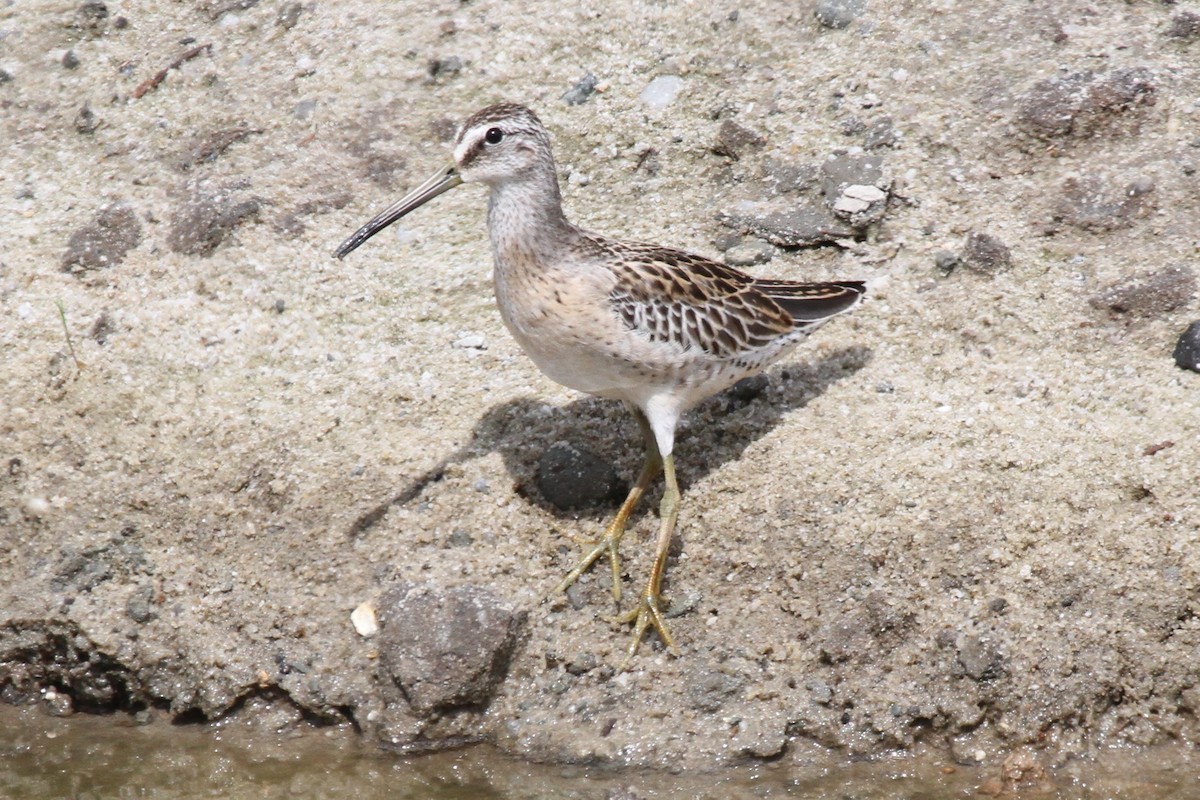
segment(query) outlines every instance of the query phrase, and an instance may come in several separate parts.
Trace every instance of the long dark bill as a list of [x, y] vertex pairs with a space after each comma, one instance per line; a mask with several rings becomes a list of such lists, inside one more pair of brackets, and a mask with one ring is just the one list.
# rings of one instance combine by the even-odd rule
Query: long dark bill
[[333, 254], [340, 260], [377, 233], [433, 198], [461, 184], [462, 180], [455, 165], [440, 170], [411, 192], [373, 218], [342, 243]]

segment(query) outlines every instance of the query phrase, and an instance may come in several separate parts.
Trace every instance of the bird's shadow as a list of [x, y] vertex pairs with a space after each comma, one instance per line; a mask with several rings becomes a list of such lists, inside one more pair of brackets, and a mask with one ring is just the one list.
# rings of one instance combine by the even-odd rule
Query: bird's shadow
[[[632, 477], [641, 465], [644, 449], [640, 432], [631, 414], [619, 403], [587, 396], [560, 408], [527, 396], [493, 406], [480, 418], [469, 441], [409, 483], [393, 497], [365, 512], [351, 525], [350, 536], [359, 537], [380, 521], [392, 506], [405, 505], [419, 498], [430, 486], [442, 480], [449, 466], [499, 451], [519, 496], [557, 515], [573, 517], [606, 511], [607, 507], [562, 511], [544, 500], [533, 483], [538, 459], [551, 445], [563, 441], [587, 448], [614, 465], [619, 472]], [[855, 346], [835, 351], [816, 361], [794, 363], [772, 370], [765, 381], [740, 384], [711, 398], [687, 414], [676, 435], [675, 453], [681, 490], [726, 463], [737, 459], [748, 446], [775, 427], [786, 413], [806, 405], [833, 384], [863, 369], [873, 357], [870, 348]]]

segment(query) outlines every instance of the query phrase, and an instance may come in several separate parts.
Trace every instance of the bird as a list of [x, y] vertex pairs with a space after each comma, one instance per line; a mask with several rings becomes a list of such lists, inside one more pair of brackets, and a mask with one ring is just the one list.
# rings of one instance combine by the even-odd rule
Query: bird
[[676, 428], [684, 412], [740, 380], [763, 371], [825, 322], [858, 306], [867, 292], [864, 281], [799, 282], [758, 278], [714, 260], [677, 249], [607, 236], [576, 226], [565, 217], [549, 132], [535, 113], [524, 105], [501, 101], [470, 115], [457, 130], [450, 163], [364, 224], [333, 253], [340, 260], [388, 226], [439, 195], [462, 184], [478, 183], [488, 187], [487, 225], [494, 265], [494, 293], [504, 325], [536, 366], [553, 381], [580, 392], [623, 402], [632, 412], [645, 442], [645, 459], [636, 480], [610, 524], [550, 594], [564, 592], [603, 555], [610, 561], [614, 601], [621, 603], [620, 543], [635, 509], [661, 472], [665, 483], [659, 505], [659, 528], [650, 576], [634, 607], [615, 620], [634, 627], [620, 670], [627, 667], [652, 629], [675, 657], [681, 653], [666, 624], [663, 582], [681, 501], [673, 453]]

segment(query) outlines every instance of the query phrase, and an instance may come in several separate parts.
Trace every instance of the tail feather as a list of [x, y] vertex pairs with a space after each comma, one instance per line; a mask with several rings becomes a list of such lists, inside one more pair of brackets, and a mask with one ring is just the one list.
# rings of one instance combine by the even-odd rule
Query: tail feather
[[775, 301], [798, 323], [819, 321], [849, 311], [861, 301], [866, 291], [866, 283], [859, 281], [846, 281], [815, 283], [803, 283], [773, 280], [756, 280], [753, 286]]

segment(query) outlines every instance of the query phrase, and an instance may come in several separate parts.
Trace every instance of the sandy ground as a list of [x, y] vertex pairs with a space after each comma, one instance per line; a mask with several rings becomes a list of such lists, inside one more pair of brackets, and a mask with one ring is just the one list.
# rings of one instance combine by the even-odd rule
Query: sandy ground
[[[1200, 48], [1180, 6], [1155, 3], [912, 2], [887, 12], [873, 4], [842, 30], [819, 25], [811, 3], [627, 4], [580, 12], [559, 3], [110, 2], [103, 5], [20, 1], [0, 9], [0, 697], [55, 708], [152, 708], [186, 721], [237, 714], [273, 730], [308, 720], [348, 722], [401, 750], [482, 739], [522, 758], [707, 769], [751, 759], [803, 760], [826, 748], [855, 757], [911, 747], [994, 764], [1021, 748], [1047, 763], [1106, 744], [1192, 743], [1200, 710], [1200, 376], [1173, 363], [1175, 340], [1199, 314], [1195, 293]], [[605, 570], [588, 575], [569, 599], [538, 605], [613, 511], [555, 512], [532, 487], [538, 455], [560, 440], [591, 449], [631, 479], [639, 463], [636, 427], [620, 408], [561, 389], [541, 376], [507, 335], [492, 304], [482, 189], [466, 187], [443, 197], [339, 263], [329, 253], [359, 224], [445, 161], [455, 121], [499, 98], [534, 106], [553, 133], [568, 213], [585, 227], [719, 256], [730, 235], [717, 216], [771, 195], [781, 164], [815, 170], [832, 154], [867, 145], [881, 158], [887, 213], [852, 241], [776, 252], [757, 275], [872, 280], [871, 302], [825, 328], [770, 374], [770, 386], [749, 404], [717, 399], [691, 415], [676, 450], [685, 496], [668, 586], [682, 658], [646, 645], [628, 673], [614, 672], [629, 635], [616, 623]], [[435, 593], [480, 586], [515, 623], [516, 645], [480, 698], [419, 710], [396, 680], [396, 658], [351, 626], [350, 611], [410, 585]], [[656, 527], [655, 493], [624, 543], [627, 595], [645, 580]], [[727, 118], [767, 140], [733, 158], [712, 148]], [[682, 78], [677, 97], [655, 110], [640, 94], [659, 75]], [[600, 89], [576, 107], [560, 97], [589, 72]]]

